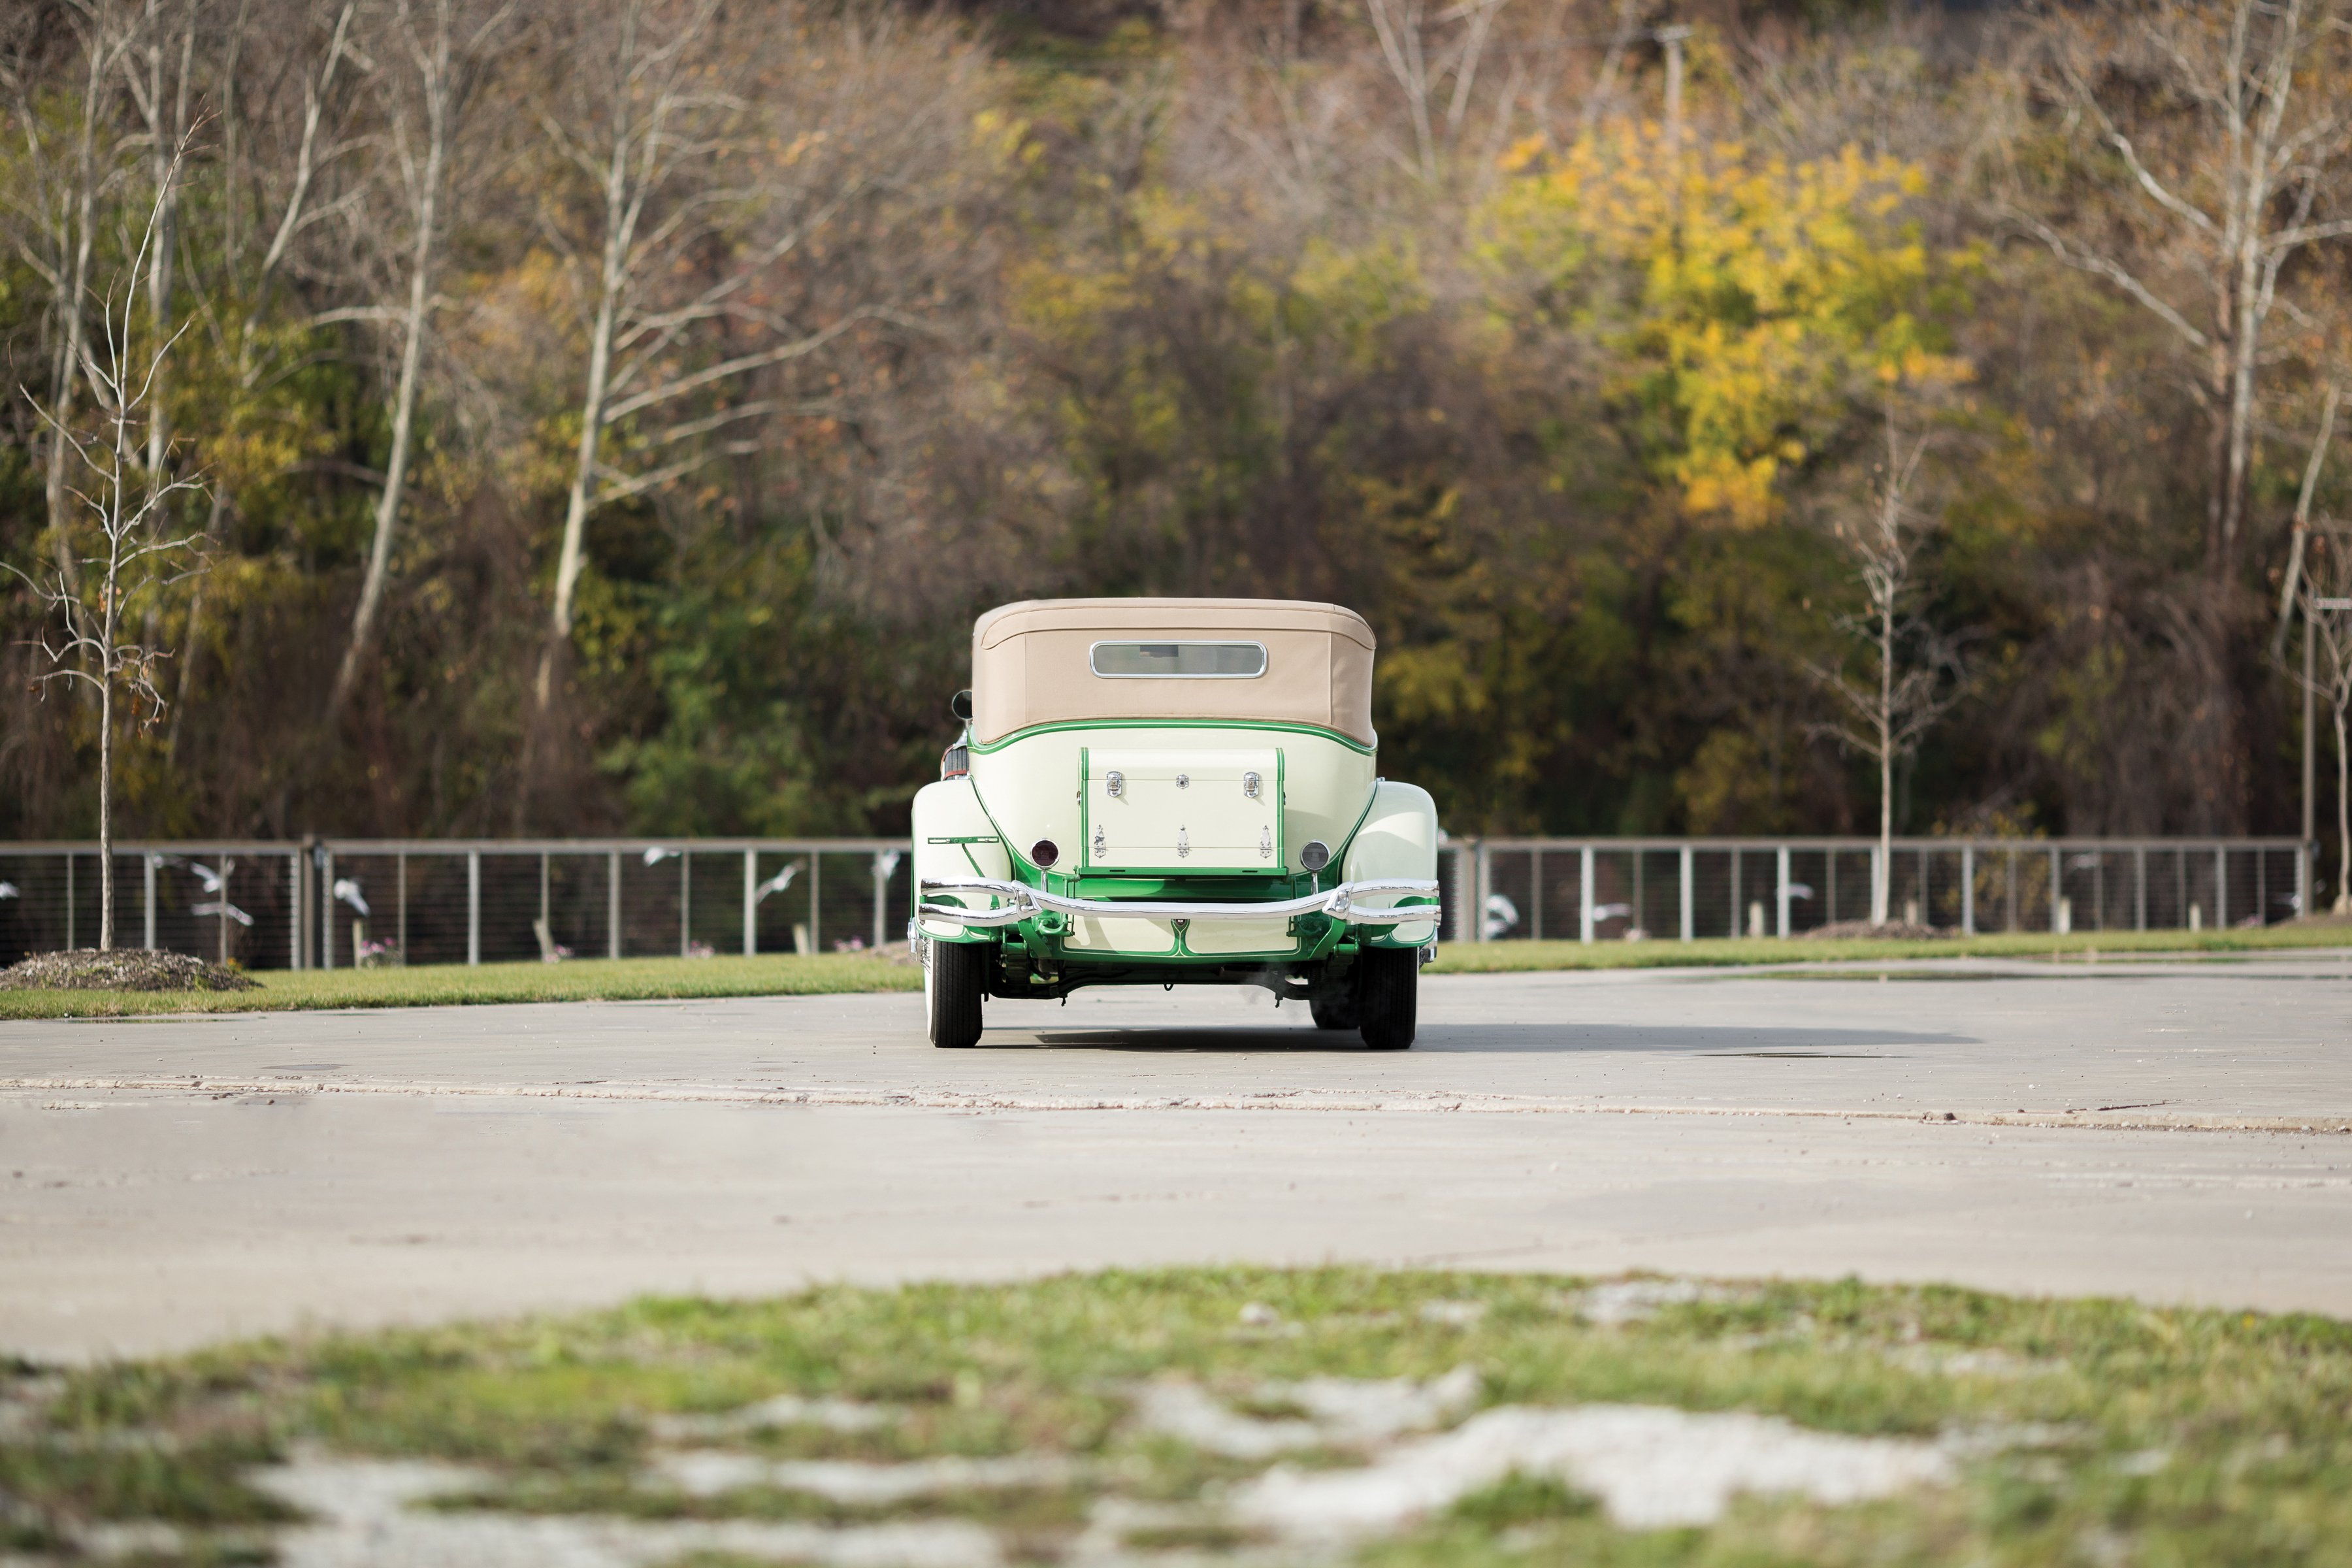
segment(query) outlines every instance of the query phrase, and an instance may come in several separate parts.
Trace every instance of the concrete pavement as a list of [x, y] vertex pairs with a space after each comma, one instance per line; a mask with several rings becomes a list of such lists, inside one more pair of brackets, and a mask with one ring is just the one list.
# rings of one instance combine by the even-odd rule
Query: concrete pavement
[[922, 1044], [919, 998], [894, 995], [0, 1024], [0, 1347], [62, 1358], [154, 1350], [309, 1322], [370, 1323], [603, 1302], [642, 1290], [766, 1291], [815, 1279], [993, 1277], [1109, 1264], [1348, 1259], [1456, 1267], [1872, 1277], [2352, 1313], [2352, 953], [2236, 962], [1885, 966], [1858, 974], [1632, 972], [1425, 978], [1421, 1043], [1406, 1055], [1370, 1055], [1257, 992], [1083, 993], [1067, 1005], [992, 1003], [982, 1049], [943, 1054]]

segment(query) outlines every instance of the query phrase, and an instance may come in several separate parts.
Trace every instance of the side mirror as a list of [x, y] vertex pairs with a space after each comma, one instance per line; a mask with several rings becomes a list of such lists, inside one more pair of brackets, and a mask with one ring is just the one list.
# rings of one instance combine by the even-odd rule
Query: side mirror
[[960, 721], [970, 722], [973, 716], [972, 691], [967, 689], [956, 692], [951, 699], [950, 706], [952, 716]]

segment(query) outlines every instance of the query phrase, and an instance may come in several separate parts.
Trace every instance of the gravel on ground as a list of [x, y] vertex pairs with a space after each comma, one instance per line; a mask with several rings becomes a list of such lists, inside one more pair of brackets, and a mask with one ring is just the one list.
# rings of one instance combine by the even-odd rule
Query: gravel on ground
[[0, 972], [0, 990], [133, 991], [143, 992], [199, 991], [222, 992], [257, 989], [257, 983], [237, 969], [183, 953], [142, 949], [115, 949], [108, 951], [80, 950], [37, 954]]

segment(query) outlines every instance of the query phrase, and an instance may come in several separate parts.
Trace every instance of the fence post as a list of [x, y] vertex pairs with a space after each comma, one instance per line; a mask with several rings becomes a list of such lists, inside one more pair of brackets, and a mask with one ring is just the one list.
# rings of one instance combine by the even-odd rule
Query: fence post
[[2147, 849], [2145, 844], [2135, 847], [2135, 905], [2136, 930], [2147, 931]]
[[[142, 898], [143, 947], [151, 952], [156, 944], [156, 872], [158, 857], [152, 851], [142, 851]], [[225, 906], [228, 900], [225, 877], [220, 899]]]
[[395, 869], [397, 888], [397, 910], [396, 913], [399, 962], [404, 966], [408, 961], [408, 907], [406, 879], [406, 853], [401, 852], [395, 856]]
[[467, 964], [478, 967], [480, 963], [480, 852], [475, 849], [467, 854]]
[[1694, 877], [1694, 851], [1690, 845], [1680, 846], [1678, 872], [1679, 932], [1681, 942], [1687, 942], [1695, 940]]
[[622, 865], [620, 851], [608, 851], [608, 958], [617, 960], [623, 953], [621, 883]]
[[1778, 937], [1787, 939], [1790, 934], [1790, 848], [1784, 844], [1778, 847], [1776, 857]]
[[335, 933], [334, 854], [331, 847], [321, 851], [319, 893], [320, 914], [320, 968], [331, 972], [335, 965]]
[[813, 954], [823, 952], [821, 937], [821, 851], [813, 847], [810, 852], [810, 950]]
[[1474, 850], [1474, 884], [1472, 915], [1475, 933], [1472, 940], [1482, 943], [1487, 940], [1485, 924], [1491, 888], [1491, 857], [1488, 846], [1482, 837], [1475, 844]]
[[2227, 846], [2217, 844], [2214, 850], [2215, 867], [2215, 930], [2226, 930], [2228, 926], [2227, 883]]
[[757, 949], [755, 890], [757, 874], [757, 849], [746, 848], [743, 853], [742, 896], [742, 945], [744, 956], [755, 956]]
[[2297, 849], [2295, 894], [2297, 917], [2308, 917], [2312, 912], [2312, 870], [2316, 850], [2312, 843], [2306, 842], [2299, 845]]
[[1589, 945], [1594, 942], [1594, 907], [1593, 889], [1595, 859], [1593, 847], [1588, 842], [1580, 849], [1580, 942]]
[[2058, 933], [2060, 927], [2060, 910], [2063, 890], [2063, 855], [2060, 847], [2053, 844], [2048, 853], [2050, 874], [2049, 910], [2049, 929], [2052, 933]]
[[298, 868], [296, 876], [297, 918], [299, 921], [298, 966], [306, 970], [312, 967], [317, 952], [316, 887], [315, 878], [320, 852], [315, 835], [305, 834], [297, 853]]
[[1961, 850], [1961, 871], [1962, 888], [1961, 909], [1961, 926], [1963, 936], [1976, 935], [1974, 878], [1974, 856], [1972, 844], [1963, 844]]
[[1543, 868], [1543, 851], [1539, 848], [1530, 851], [1530, 875], [1529, 885], [1532, 905], [1532, 919], [1531, 940], [1543, 941], [1543, 906], [1544, 902]]
[[682, 848], [679, 852], [681, 869], [679, 943], [679, 955], [683, 958], [690, 955], [690, 906], [691, 888], [690, 874], [691, 848]]
[[883, 944], [887, 932], [886, 924], [887, 911], [886, 908], [887, 879], [883, 870], [883, 862], [877, 854], [871, 868], [874, 894], [872, 947], [877, 951]]
[[305, 966], [302, 942], [301, 852], [298, 849], [289, 857], [289, 969], [299, 970]]

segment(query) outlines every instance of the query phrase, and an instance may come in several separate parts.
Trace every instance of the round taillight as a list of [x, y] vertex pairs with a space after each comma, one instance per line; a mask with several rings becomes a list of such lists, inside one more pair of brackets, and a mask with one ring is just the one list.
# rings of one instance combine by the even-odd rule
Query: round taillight
[[1300, 849], [1299, 861], [1302, 868], [1312, 873], [1317, 873], [1328, 866], [1330, 854], [1328, 847], [1320, 840], [1311, 840]]
[[1042, 868], [1050, 868], [1057, 862], [1059, 856], [1058, 846], [1050, 839], [1041, 839], [1032, 846], [1032, 861]]

